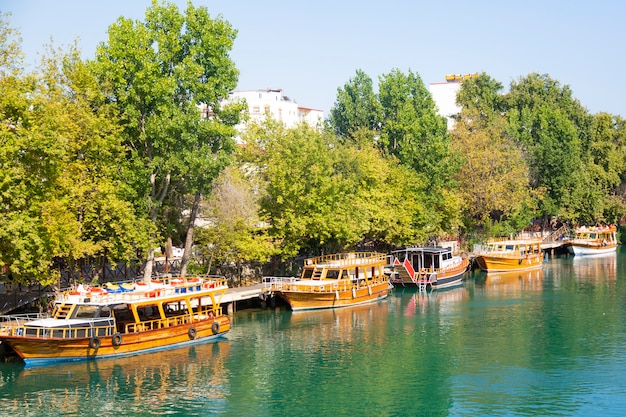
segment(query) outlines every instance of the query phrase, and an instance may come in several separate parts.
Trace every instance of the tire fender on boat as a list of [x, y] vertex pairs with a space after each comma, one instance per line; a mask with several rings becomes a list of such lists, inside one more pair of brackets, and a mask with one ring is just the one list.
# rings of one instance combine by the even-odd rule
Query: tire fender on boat
[[219, 333], [220, 331], [220, 323], [216, 321], [214, 321], [211, 327], [212, 331], [214, 335]]
[[196, 338], [197, 334], [196, 328], [193, 326], [191, 326], [188, 331], [188, 335], [191, 340], [193, 340]]
[[89, 347], [93, 349], [97, 349], [100, 347], [101, 343], [101, 341], [99, 337], [95, 336], [91, 338], [90, 337], [89, 346]]
[[120, 346], [122, 343], [123, 339], [122, 335], [118, 332], [112, 336], [112, 342], [113, 346]]

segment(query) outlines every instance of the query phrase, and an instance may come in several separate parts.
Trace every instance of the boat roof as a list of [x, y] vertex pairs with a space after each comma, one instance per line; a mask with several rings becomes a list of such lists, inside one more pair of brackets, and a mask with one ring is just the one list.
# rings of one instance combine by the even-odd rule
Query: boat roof
[[342, 253], [326, 255], [305, 259], [304, 264], [304, 268], [335, 268], [333, 269], [350, 268], [386, 264], [386, 255], [381, 253], [373, 252], [352, 252], [350, 253]]
[[516, 240], [496, 240], [487, 242], [488, 244], [493, 245], [498, 244], [515, 245], [519, 245], [523, 244], [528, 245], [532, 245], [541, 244], [542, 242], [541, 240], [537, 239], [518, 239]]
[[432, 253], [447, 253], [452, 252], [452, 248], [448, 247], [434, 247], [436, 246], [420, 247], [416, 246], [414, 247], [407, 247], [403, 249], [392, 251], [392, 253], [404, 253], [411, 252]]
[[169, 278], [154, 280], [148, 283], [137, 281], [133, 283], [115, 284], [116, 288], [110, 285], [92, 287], [80, 285], [76, 288], [58, 293], [56, 299], [56, 304], [67, 304], [109, 306], [124, 304], [141, 304], [161, 302], [169, 302], [191, 298], [211, 297], [227, 291], [228, 287], [225, 277], [215, 277]]
[[616, 227], [612, 225], [608, 226], [595, 226], [591, 227], [583, 226], [576, 228], [575, 231], [577, 233], [611, 233], [616, 232]]

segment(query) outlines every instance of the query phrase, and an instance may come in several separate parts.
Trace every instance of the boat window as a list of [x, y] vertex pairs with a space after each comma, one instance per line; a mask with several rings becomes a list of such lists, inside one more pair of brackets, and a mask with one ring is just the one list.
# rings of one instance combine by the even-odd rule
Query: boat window
[[146, 307], [139, 308], [137, 309], [140, 319], [144, 320], [147, 319], [151, 319], [159, 316], [158, 308], [155, 306], [144, 306]]
[[505, 250], [509, 251], [513, 251], [514, 250], [514, 246], [512, 245], [506, 245], [506, 246]]
[[308, 269], [308, 268], [303, 271], [302, 279], [310, 279], [313, 275], [313, 269]]
[[130, 319], [132, 317], [128, 307], [126, 304], [120, 304], [122, 305], [117, 305], [113, 307], [113, 313], [116, 319], [116, 320], [121, 321]]
[[75, 318], [93, 318], [97, 317], [98, 310], [99, 310], [98, 306], [84, 305], [79, 305], [74, 317]]
[[326, 279], [338, 279], [339, 277], [339, 270], [328, 270], [326, 273]]
[[182, 312], [186, 312], [186, 304], [178, 301], [170, 303], [164, 303], [163, 305], [164, 311], [168, 314], [178, 314]]

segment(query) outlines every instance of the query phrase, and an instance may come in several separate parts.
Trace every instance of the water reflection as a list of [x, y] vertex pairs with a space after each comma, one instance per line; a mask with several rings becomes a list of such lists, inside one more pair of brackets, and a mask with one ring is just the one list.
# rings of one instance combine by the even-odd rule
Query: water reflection
[[178, 349], [123, 358], [60, 364], [53, 366], [27, 368], [20, 364], [7, 364], [0, 366], [0, 415], [7, 415], [4, 411], [13, 408], [16, 403], [28, 410], [24, 415], [58, 415], [61, 410], [64, 415], [94, 415], [95, 410], [103, 410], [120, 401], [132, 404], [126, 412], [132, 415], [178, 408], [192, 410], [183, 404], [201, 400], [222, 401], [228, 396], [228, 381], [225, 363], [229, 355], [230, 345], [227, 340], [214, 343], [206, 343]]
[[493, 295], [519, 296], [525, 291], [530, 290], [541, 291], [543, 286], [544, 274], [543, 269], [534, 269], [534, 270], [507, 272], [493, 272], [485, 274], [482, 284], [488, 294]]
[[[389, 319], [389, 305], [385, 299], [380, 301], [363, 305], [343, 308], [294, 312], [291, 313], [289, 323], [292, 330], [296, 332], [293, 343], [300, 343], [307, 345], [313, 343], [323, 346], [332, 346], [338, 341], [350, 343], [354, 341], [357, 333], [359, 338], [363, 336], [363, 331], [367, 330], [366, 336], [368, 340], [380, 337], [381, 333], [372, 328], [372, 323], [379, 323], [376, 325], [384, 331], [384, 325]], [[380, 339], [377, 343], [384, 343]]]
[[573, 273], [577, 280], [582, 280], [602, 278], [602, 279], [615, 280], [617, 273], [617, 253], [610, 253], [605, 255], [585, 256], [574, 256], [572, 261], [573, 267]]
[[403, 314], [408, 317], [418, 314], [424, 314], [436, 312], [445, 313], [454, 310], [456, 304], [469, 297], [469, 289], [463, 286], [453, 288], [429, 291], [421, 291], [414, 289], [401, 289], [395, 290], [403, 300]]

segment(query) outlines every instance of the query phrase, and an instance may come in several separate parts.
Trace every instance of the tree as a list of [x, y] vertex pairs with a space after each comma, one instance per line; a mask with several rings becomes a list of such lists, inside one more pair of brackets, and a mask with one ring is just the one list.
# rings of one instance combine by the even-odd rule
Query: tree
[[593, 191], [594, 198], [598, 197], [597, 190], [592, 190], [584, 160], [584, 156], [589, 148], [591, 139], [590, 128], [592, 119], [587, 112], [573, 96], [568, 86], [561, 87], [559, 83], [546, 75], [531, 74], [511, 84], [510, 92], [506, 95], [507, 111], [511, 132], [527, 155], [531, 169], [531, 184], [534, 188], [545, 187], [546, 193], [540, 206], [544, 216], [558, 215], [564, 218], [575, 219], [588, 202], [589, 191]]
[[267, 229], [259, 218], [258, 192], [253, 185], [254, 181], [246, 171], [245, 165], [233, 164], [226, 168], [220, 175], [216, 181], [212, 192], [203, 211], [208, 224], [200, 228], [197, 239], [197, 245], [203, 255], [208, 256], [210, 260], [206, 272], [210, 272], [212, 264], [223, 265], [235, 264], [239, 273], [244, 263], [266, 263], [274, 253], [276, 249], [267, 233]]
[[501, 84], [483, 72], [476, 77], [464, 80], [457, 96], [457, 103], [462, 109], [452, 134], [454, 148], [464, 157], [464, 162], [456, 178], [459, 183], [459, 193], [463, 201], [463, 215], [466, 228], [471, 231], [483, 223], [491, 229], [491, 222], [498, 222], [500, 229], [515, 232], [529, 223], [535, 215], [536, 197], [540, 196], [541, 188], [531, 192], [529, 167], [524, 153], [518, 142], [510, 135], [506, 118], [503, 113], [504, 99], [500, 92], [503, 88]]
[[471, 77], [464, 80], [457, 95], [456, 102], [462, 109], [469, 110], [475, 109], [479, 111], [472, 114], [475, 117], [479, 116], [482, 118], [487, 118], [495, 114], [501, 114], [504, 110], [504, 100], [502, 93], [503, 85], [498, 81], [483, 72], [475, 77]]
[[328, 121], [331, 128], [338, 137], [345, 138], [354, 135], [357, 130], [364, 128], [370, 130], [379, 130], [381, 121], [380, 110], [380, 105], [374, 92], [372, 79], [361, 70], [357, 70], [355, 77], [350, 79], [342, 88], [338, 88], [336, 101], [330, 111], [330, 115]]
[[372, 143], [373, 133], [366, 129], [358, 130], [349, 143], [340, 144], [337, 138], [329, 132], [319, 132], [305, 125], [290, 130], [275, 121], [268, 120], [262, 125], [251, 126], [246, 135], [249, 145], [251, 163], [258, 168], [263, 183], [261, 199], [261, 216], [269, 225], [268, 232], [281, 252], [280, 256], [285, 259], [301, 254], [334, 253], [368, 242], [377, 245], [410, 244], [425, 236], [417, 226], [425, 225], [426, 210], [415, 196], [426, 186], [408, 167], [398, 166], [397, 161], [384, 158]]
[[[209, 190], [211, 182], [229, 162], [229, 156], [234, 150], [234, 130], [228, 129], [238, 122], [231, 111], [222, 111], [219, 104], [237, 84], [238, 72], [229, 56], [236, 33], [228, 22], [220, 18], [211, 19], [205, 6], [196, 8], [189, 3], [184, 13], [180, 13], [176, 5], [166, 2], [159, 4], [154, 0], [151, 7], [146, 10], [145, 23], [122, 18], [108, 28], [109, 41], [98, 46], [94, 66], [111, 102], [115, 103], [123, 123], [123, 133], [133, 169], [128, 174], [128, 180], [136, 190], [139, 205], [146, 211], [153, 222], [157, 223], [162, 234], [171, 228], [162, 215], [167, 196], [177, 188], [179, 194], [192, 194], [192, 208], [197, 205], [201, 196]], [[203, 102], [213, 110], [209, 125], [201, 120], [198, 106]], [[154, 253], [151, 249], [147, 255], [145, 278], [150, 276]], [[188, 224], [193, 229], [193, 219]]]
[[[137, 245], [141, 247], [150, 225], [137, 218], [132, 205], [127, 202], [128, 190], [119, 175], [119, 167], [123, 165], [123, 154], [118, 139], [114, 115], [109, 112], [93, 76], [79, 57], [79, 52], [75, 46], [66, 53], [49, 49], [36, 73], [24, 74], [17, 61], [5, 61], [1, 78], [0, 111], [2, 118], [0, 133], [0, 164], [3, 168], [0, 178], [0, 219], [3, 225], [0, 235], [0, 263], [18, 280], [37, 279], [45, 285], [58, 279], [51, 267], [55, 259], [64, 259], [69, 265], [85, 257], [106, 256], [112, 259], [129, 259]], [[19, 57], [18, 49], [10, 48], [0, 55]], [[4, 38], [0, 45], [6, 45]]]
[[[521, 150], [507, 134], [506, 120], [503, 115], [495, 114], [487, 121], [479, 115], [485, 113], [481, 108], [464, 108], [452, 134], [454, 148], [464, 155], [464, 163], [457, 175], [459, 186], [459, 193], [463, 201], [463, 215], [467, 226], [470, 230], [490, 219], [499, 221], [511, 219], [528, 208], [534, 206], [530, 191], [528, 166]], [[526, 225], [532, 218], [525, 218]]]
[[398, 158], [400, 162], [413, 170], [420, 176], [423, 183], [428, 184], [428, 193], [413, 196], [422, 200], [430, 217], [428, 222], [432, 235], [449, 232], [459, 224], [459, 202], [454, 193], [455, 186], [454, 176], [459, 167], [460, 157], [451, 150], [450, 137], [447, 131], [447, 122], [445, 117], [437, 115], [435, 103], [418, 74], [410, 71], [405, 75], [396, 69], [380, 77], [379, 90], [379, 98], [383, 113], [384, 122], [382, 126], [380, 145], [388, 155], [392, 155]]
[[602, 222], [617, 223], [626, 213], [626, 207], [623, 193], [621, 192], [626, 164], [626, 125], [624, 119], [618, 116], [613, 116], [606, 113], [599, 113], [593, 117], [591, 133], [591, 142], [588, 156], [587, 165], [591, 183], [603, 192], [600, 197], [590, 201], [579, 218], [581, 222], [591, 224]]

